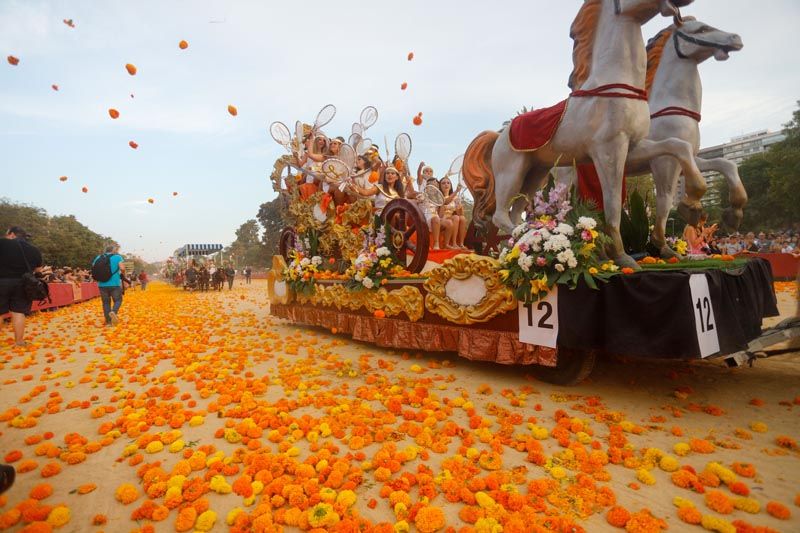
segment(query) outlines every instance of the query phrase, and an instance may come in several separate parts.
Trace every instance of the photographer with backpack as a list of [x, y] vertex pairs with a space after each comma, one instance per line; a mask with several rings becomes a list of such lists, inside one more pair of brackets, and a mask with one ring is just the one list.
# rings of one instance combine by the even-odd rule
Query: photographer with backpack
[[[106, 325], [116, 325], [119, 320], [117, 314], [121, 306], [123, 297], [122, 276], [125, 272], [124, 259], [118, 252], [120, 246], [113, 244], [105, 247], [105, 252], [93, 259], [91, 271], [94, 279], [98, 284], [103, 310]], [[111, 304], [113, 299], [113, 309]]]
[[10, 311], [16, 346], [25, 346], [24, 336], [25, 320], [26, 315], [30, 312], [34, 296], [25, 286], [29, 283], [36, 283], [33, 273], [39, 271], [42, 265], [42, 257], [40, 251], [35, 247], [27, 242], [28, 235], [23, 229], [17, 226], [12, 226], [8, 230], [4, 239], [0, 239], [0, 316]]

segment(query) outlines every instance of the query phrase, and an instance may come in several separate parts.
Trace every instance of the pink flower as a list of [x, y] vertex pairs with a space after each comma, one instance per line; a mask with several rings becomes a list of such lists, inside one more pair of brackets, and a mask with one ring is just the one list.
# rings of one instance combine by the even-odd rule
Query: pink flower
[[592, 239], [592, 235], [590, 231], [588, 230], [583, 230], [581, 234], [581, 238], [585, 241], [591, 241]]
[[545, 257], [539, 256], [536, 260], [536, 265], [540, 267], [542, 267], [546, 265], [547, 263], [547, 261]]
[[526, 254], [529, 249], [529, 245], [526, 243], [521, 243], [519, 246], [520, 251]]

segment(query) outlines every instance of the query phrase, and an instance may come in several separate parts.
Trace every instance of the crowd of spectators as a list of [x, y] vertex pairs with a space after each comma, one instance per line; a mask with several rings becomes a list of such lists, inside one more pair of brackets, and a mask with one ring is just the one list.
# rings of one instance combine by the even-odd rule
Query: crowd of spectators
[[733, 255], [741, 252], [760, 253], [786, 253], [796, 255], [800, 255], [800, 231], [787, 230], [772, 232], [748, 232], [743, 234], [735, 233], [728, 236], [717, 236], [709, 242], [709, 247], [713, 250], [719, 250], [714, 253], [720, 253]]
[[87, 269], [65, 267], [61, 268], [55, 268], [51, 266], [43, 266], [40, 272], [41, 277], [48, 283], [74, 283], [91, 282], [92, 280], [91, 272]]

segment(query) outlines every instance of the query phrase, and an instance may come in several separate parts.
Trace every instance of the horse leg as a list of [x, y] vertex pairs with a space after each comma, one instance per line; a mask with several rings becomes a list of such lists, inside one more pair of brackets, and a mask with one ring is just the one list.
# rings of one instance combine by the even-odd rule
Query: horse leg
[[535, 167], [528, 171], [521, 193], [527, 198], [518, 198], [514, 203], [511, 210], [511, 216], [513, 223], [518, 224], [524, 222], [522, 214], [525, 210], [531, 208], [535, 194], [539, 189], [549, 173], [547, 170]]
[[514, 224], [509, 216], [509, 211], [515, 198], [521, 190], [525, 182], [528, 164], [528, 156], [524, 153], [515, 152], [511, 147], [509, 138], [508, 128], [500, 134], [492, 150], [491, 165], [494, 173], [496, 206], [492, 221], [499, 230], [510, 234], [514, 228]]
[[679, 214], [690, 224], [696, 224], [702, 211], [702, 205], [700, 201], [707, 190], [705, 179], [697, 166], [692, 145], [685, 141], [675, 138], [670, 138], [659, 141], [655, 141], [648, 139], [643, 140], [636, 144], [629, 157], [636, 161], [649, 161], [656, 157], [667, 155], [673, 156], [680, 164], [685, 181], [686, 198], [682, 199], [678, 207]]
[[723, 223], [728, 229], [737, 230], [743, 217], [743, 207], [747, 204], [748, 196], [746, 191], [741, 181], [736, 164], [726, 159], [718, 158], [708, 160], [696, 157], [697, 164], [701, 171], [714, 171], [723, 175], [728, 183], [729, 189], [729, 198], [730, 206], [723, 211], [722, 216]]
[[674, 157], [661, 156], [650, 161], [650, 166], [656, 187], [656, 219], [653, 231], [650, 238], [651, 242], [659, 251], [662, 258], [667, 259], [674, 257], [680, 259], [679, 255], [666, 244], [665, 230], [669, 212], [673, 204], [676, 187], [680, 174], [679, 166]]
[[620, 227], [622, 204], [621, 200], [623, 175], [630, 141], [626, 135], [621, 134], [610, 141], [591, 146], [589, 154], [597, 171], [603, 194], [605, 220], [606, 224], [605, 231], [612, 240], [611, 257], [619, 267], [629, 267], [637, 270], [641, 268], [630, 256], [625, 253], [620, 231]]

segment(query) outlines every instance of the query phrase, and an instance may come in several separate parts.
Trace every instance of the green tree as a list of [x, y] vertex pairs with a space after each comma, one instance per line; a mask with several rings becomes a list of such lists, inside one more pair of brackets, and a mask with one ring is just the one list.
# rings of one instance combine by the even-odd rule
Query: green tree
[[237, 266], [256, 266], [263, 267], [267, 266], [268, 258], [265, 245], [260, 241], [259, 236], [260, 228], [256, 219], [250, 219], [240, 226], [236, 231], [236, 240], [230, 245], [230, 252], [234, 255], [235, 261]]
[[32, 235], [31, 242], [40, 249], [45, 263], [58, 267], [74, 267], [85, 268], [89, 266], [93, 258], [103, 250], [104, 246], [115, 241], [109, 238], [96, 233], [81, 223], [72, 215], [50, 217], [43, 209], [30, 205], [14, 203], [3, 198], [0, 202], [0, 225], [4, 230], [13, 225], [21, 226]]
[[[775, 144], [766, 152], [750, 157], [739, 166], [739, 172], [749, 198], [748, 203], [744, 211], [744, 218], [740, 229], [744, 231], [754, 231], [784, 228], [800, 221], [800, 203], [797, 199], [800, 194], [800, 108], [793, 113], [792, 121], [784, 125], [785, 140]], [[723, 179], [717, 186], [722, 205], [727, 205], [728, 187]]]
[[285, 226], [282, 216], [282, 210], [279, 197], [260, 205], [257, 218], [264, 230], [261, 241], [265, 247], [265, 252], [268, 258], [278, 254], [280, 234]]

